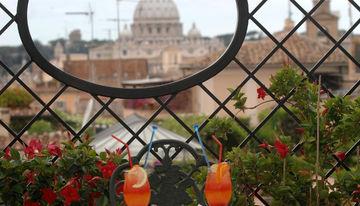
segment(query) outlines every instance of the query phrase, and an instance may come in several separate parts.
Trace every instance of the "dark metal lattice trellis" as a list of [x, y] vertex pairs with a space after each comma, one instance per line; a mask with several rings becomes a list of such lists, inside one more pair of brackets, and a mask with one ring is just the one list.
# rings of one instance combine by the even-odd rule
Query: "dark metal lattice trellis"
[[[208, 123], [212, 119], [222, 110], [235, 120], [248, 134], [246, 138], [241, 142], [240, 147], [246, 146], [250, 140], [254, 140], [259, 143], [263, 141], [256, 135], [274, 115], [278, 111], [283, 108], [297, 123], [301, 123], [299, 119], [284, 103], [294, 94], [294, 89], [285, 97], [281, 99], [277, 99], [273, 93], [256, 77], [257, 73], [277, 51], [283, 51], [307, 76], [311, 81], [317, 81], [314, 74], [336, 49], [340, 50], [357, 68], [360, 68], [360, 62], [353, 57], [342, 45], [345, 39], [351, 35], [360, 23], [360, 18], [337, 40], [312, 17], [313, 13], [327, 0], [321, 0], [308, 12], [295, 0], [289, 0], [304, 16], [289, 32], [281, 41], [278, 40], [256, 19], [255, 14], [259, 12], [264, 5], [271, 0], [262, 0], [252, 11], [248, 12], [247, 4], [247, 0], [236, 0], [238, 4], [238, 10], [246, 14], [247, 18], [239, 18], [238, 24], [243, 26], [238, 26], [238, 35], [235, 35], [235, 46], [229, 48], [227, 53], [225, 53], [221, 61], [214, 65], [212, 70], [208, 70], [206, 76], [200, 75], [185, 80], [180, 83], [173, 89], [171, 93], [167, 92], [171, 85], [164, 85], [158, 90], [148, 90], [150, 91], [138, 90], [133, 97], [129, 93], [135, 92], [124, 91], [113, 89], [102, 92], [105, 89], [89, 83], [84, 84], [81, 82], [73, 84], [69, 84], [73, 79], [71, 78], [66, 81], [61, 81], [63, 84], [61, 88], [51, 100], [47, 103], [42, 100], [20, 77], [29, 67], [33, 63], [37, 63], [41, 68], [54, 76], [58, 76], [55, 71], [49, 72], [52, 69], [48, 62], [41, 59], [34, 48], [27, 26], [27, 5], [29, 0], [19, 0], [18, 11], [14, 14], [0, 2], [0, 9], [8, 15], [10, 19], [0, 31], [0, 37], [12, 24], [17, 24], [21, 35], [24, 46], [27, 50], [31, 58], [19, 71], [13, 72], [0, 58], [0, 67], [9, 74], [11, 78], [0, 91], [0, 95], [14, 83], [20, 84], [35, 100], [41, 104], [42, 108], [18, 133], [7, 125], [4, 121], [0, 120], [0, 124], [8, 131], [13, 138], [7, 147], [11, 147], [17, 142], [26, 146], [26, 143], [21, 139], [24, 134], [45, 112], [49, 112], [63, 127], [69, 131], [72, 136], [74, 141], [77, 140], [81, 141], [81, 137], [84, 133], [105, 110], [112, 116], [134, 136], [127, 142], [130, 144], [136, 140], [145, 146], [146, 142], [139, 137], [142, 132], [161, 112], [166, 111], [190, 134], [185, 143], [190, 143], [195, 137], [194, 131], [173, 111], [168, 106], [180, 91], [195, 86], [199, 86], [209, 97], [215, 101], [218, 106], [199, 127], [200, 130], [205, 128]], [[225, 68], [231, 62], [235, 62], [239, 68], [247, 74], [246, 78], [236, 87], [241, 88], [252, 79], [254, 81], [265, 90], [269, 96], [276, 101], [277, 105], [253, 130], [248, 127], [226, 106], [235, 94], [235, 92], [231, 93], [226, 99], [222, 101], [202, 83]], [[85, 91], [91, 91], [90, 94], [101, 106], [100, 110], [77, 132], [63, 120], [51, 107], [51, 106], [61, 95], [72, 87]], [[314, 24], [333, 45], [316, 64], [309, 69], [289, 51], [284, 45], [307, 20]], [[127, 98], [153, 98], [160, 106], [152, 115], [144, 125], [137, 131], [132, 130], [116, 113], [110, 106], [118, 97]], [[256, 66], [254, 70], [248, 69], [236, 55], [239, 50], [246, 32], [247, 22], [248, 20], [252, 21], [265, 35], [271, 39], [275, 46]], [[342, 161], [334, 157], [337, 162], [332, 169], [327, 172], [326, 177], [330, 177], [334, 173], [336, 168], [341, 167], [348, 170], [349, 168], [344, 165]], [[263, 204], [268, 205], [258, 192], [261, 190], [261, 184], [256, 188], [247, 188], [251, 191], [250, 195], [256, 196]], [[360, 144], [360, 139], [347, 151], [345, 161], [353, 153]], [[351, 95], [360, 85], [359, 79], [345, 95]], [[355, 9], [360, 11], [360, 6], [353, 0], [348, 0]], [[293, 154], [301, 148], [301, 144], [297, 144], [292, 150]], [[324, 91], [325, 89], [331, 97], [335, 96], [322, 84]], [[170, 95], [164, 102], [159, 96]], [[209, 152], [215, 156], [215, 152], [205, 145]], [[105, 101], [100, 96], [106, 96], [110, 98]], [[31, 40], [25, 40], [24, 36]]]

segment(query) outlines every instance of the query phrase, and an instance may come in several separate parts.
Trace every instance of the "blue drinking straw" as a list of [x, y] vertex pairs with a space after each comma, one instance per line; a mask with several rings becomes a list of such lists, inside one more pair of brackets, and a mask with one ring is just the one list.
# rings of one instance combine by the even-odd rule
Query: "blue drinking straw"
[[144, 167], [145, 168], [147, 168], [148, 162], [148, 158], [152, 147], [153, 139], [158, 128], [156, 127], [158, 126], [153, 125], [152, 128], [152, 133], [148, 149], [145, 160]]
[[210, 163], [206, 153], [205, 148], [202, 142], [199, 132], [199, 127], [196, 123], [194, 126], [194, 129], [199, 142], [201, 146], [204, 157], [208, 167], [210, 168]]

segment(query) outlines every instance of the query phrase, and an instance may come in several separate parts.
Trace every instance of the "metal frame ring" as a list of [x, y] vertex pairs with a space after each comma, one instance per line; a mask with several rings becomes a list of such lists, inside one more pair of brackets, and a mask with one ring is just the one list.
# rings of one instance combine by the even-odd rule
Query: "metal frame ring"
[[188, 77], [169, 83], [163, 85], [144, 88], [118, 88], [100, 85], [75, 77], [61, 70], [49, 62], [40, 52], [35, 45], [29, 30], [28, 21], [28, 8], [29, 0], [19, 0], [18, 3], [16, 19], [21, 40], [32, 61], [40, 67], [45, 72], [57, 80], [68, 86], [96, 95], [114, 98], [132, 99], [156, 97], [163, 96], [179, 92], [200, 84], [211, 78], [220, 72], [229, 65], [236, 55], [244, 42], [247, 30], [249, 17], [248, 6], [248, 0], [235, 0], [237, 5], [237, 15], [238, 17], [236, 30], [230, 45], [220, 58], [215, 62], [206, 68]]

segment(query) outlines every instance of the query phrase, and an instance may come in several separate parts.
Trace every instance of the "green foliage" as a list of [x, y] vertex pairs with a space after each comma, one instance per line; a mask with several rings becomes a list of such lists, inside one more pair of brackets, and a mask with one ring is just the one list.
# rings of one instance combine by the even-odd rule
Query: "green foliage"
[[33, 99], [31, 95], [23, 89], [17, 88], [8, 88], [0, 97], [0, 107], [19, 108], [26, 108], [30, 106], [30, 105], [33, 101]]
[[[232, 147], [236, 146], [247, 136], [247, 132], [241, 128], [235, 120], [231, 118], [221, 117], [216, 117], [211, 119], [209, 123], [200, 132], [201, 137], [203, 138], [207, 145], [208, 145], [216, 151], [218, 150], [218, 146], [213, 140], [210, 136], [214, 135], [222, 141], [224, 147], [224, 151], [231, 151]], [[175, 119], [171, 118], [166, 118], [168, 119], [163, 119], [158, 122], [159, 126], [163, 127], [182, 136], [186, 137], [190, 136], [189, 132], [184, 129]], [[181, 116], [181, 118], [191, 129], [194, 124], [200, 124], [206, 120], [206, 116], [198, 116], [192, 115], [190, 116]], [[249, 126], [249, 118], [239, 118], [246, 126]]]
[[[247, 136], [247, 132], [239, 126], [237, 122], [236, 123], [234, 119], [223, 117], [224, 118], [216, 117], [212, 119], [200, 133], [206, 144], [210, 146], [214, 151], [218, 151], [218, 145], [214, 141], [211, 136], [214, 135], [222, 142], [223, 146], [224, 152], [229, 151], [234, 147], [238, 146], [243, 140]], [[247, 126], [249, 126], [249, 119], [240, 119]]]
[[[160, 126], [178, 134], [185, 137], [189, 137], [190, 136], [189, 132], [182, 127], [174, 118], [171, 117], [159, 120], [158, 121], [159, 126]], [[185, 115], [180, 117], [181, 120], [186, 123], [186, 125], [190, 127], [191, 129], [195, 124], [199, 124], [206, 120], [206, 116], [204, 115]]]
[[[83, 118], [83, 116], [81, 115], [72, 115], [65, 112], [59, 110], [55, 110], [56, 113], [70, 126], [74, 129], [77, 130], [81, 129]], [[106, 118], [100, 117], [95, 120], [95, 124], [108, 125], [113, 125], [114, 123], [114, 119], [112, 118]], [[87, 134], [93, 135], [93, 132], [89, 130], [88, 129]]]
[[303, 79], [303, 77], [297, 73], [297, 71], [289, 66], [285, 66], [282, 70], [278, 72], [275, 76], [271, 76], [270, 80], [271, 82], [270, 90], [274, 93], [276, 97], [280, 99], [281, 98], [287, 96], [290, 92], [293, 89], [301, 83]]
[[29, 134], [34, 135], [32, 134], [40, 135], [45, 133], [49, 133], [55, 130], [53, 128], [52, 123], [44, 120], [39, 120], [32, 125], [29, 130], [28, 129]]
[[92, 197], [95, 193], [98, 194], [96, 199], [97, 205], [108, 205], [108, 197], [109, 193], [108, 188], [109, 179], [105, 176], [100, 166], [111, 163], [115, 163], [113, 167], [109, 167], [105, 170], [114, 170], [116, 166], [125, 162], [123, 158], [125, 154], [121, 155], [114, 153], [105, 153], [100, 156], [94, 151], [90, 145], [89, 139], [77, 145], [71, 142], [67, 142], [63, 143], [63, 148], [58, 147], [61, 153], [57, 161], [52, 162], [55, 154], [49, 148], [44, 145], [41, 151], [36, 150], [34, 157], [20, 155], [19, 151], [11, 148], [9, 156], [5, 156], [5, 152], [0, 152], [0, 198], [8, 205], [20, 206], [24, 205], [25, 199], [38, 203], [43, 206], [49, 205], [42, 197], [43, 194], [42, 189], [47, 188], [51, 189], [56, 195], [56, 200], [52, 205], [65, 205], [65, 198], [62, 194], [61, 191], [68, 186], [77, 187], [76, 191], [79, 195], [80, 199], [70, 204], [71, 206], [80, 205], [91, 205]]
[[[300, 141], [301, 137], [296, 131], [296, 128], [300, 127], [294, 119], [290, 116], [289, 116], [287, 112], [280, 108], [258, 132], [257, 135], [258, 136], [267, 142], [272, 142], [278, 137], [281, 135], [291, 136], [292, 138], [292, 143], [296, 143]], [[259, 111], [258, 117], [259, 121], [262, 121], [270, 112], [269, 108], [264, 110], [260, 112]]]
[[[243, 194], [247, 192], [246, 187], [254, 188], [261, 183], [262, 195], [271, 197], [271, 205], [277, 206], [294, 205], [315, 205], [316, 188], [313, 178], [315, 172], [317, 131], [318, 99], [319, 85], [311, 82], [291, 66], [287, 66], [270, 78], [270, 90], [278, 99], [282, 99], [292, 92], [292, 96], [286, 100], [287, 107], [302, 121], [300, 126], [281, 108], [270, 119], [256, 134], [261, 140], [270, 144], [274, 143], [275, 139], [281, 139], [291, 150], [298, 142], [302, 145], [299, 152], [287, 157], [283, 160], [274, 153], [274, 146], [261, 145], [266, 149], [243, 148], [243, 149], [236, 148], [226, 156], [232, 164], [232, 173], [236, 190], [234, 197], [234, 201], [237, 205], [239, 200], [243, 201]], [[325, 173], [329, 171], [336, 162], [332, 156], [348, 151], [359, 139], [360, 107], [360, 98], [354, 99], [346, 97], [325, 98], [327, 94], [323, 94], [319, 101], [320, 109], [319, 113], [320, 127], [320, 148], [318, 152], [320, 157], [320, 164], [319, 173], [320, 177], [325, 178]], [[344, 160], [344, 164], [353, 166], [350, 171], [339, 169], [334, 176], [334, 184], [329, 184], [322, 180], [319, 183], [320, 205], [350, 205], [354, 198], [352, 193], [360, 189], [359, 157], [355, 158], [350, 157]], [[259, 113], [259, 120], [263, 119], [270, 113], [269, 109]], [[239, 98], [238, 100], [234, 99], [235, 103], [243, 105], [243, 99]]]
[[237, 109], [243, 111], [245, 111], [246, 107], [245, 106], [246, 100], [247, 102], [247, 97], [245, 97], [245, 93], [242, 93], [240, 89], [235, 91], [235, 90], [230, 88], [228, 89], [230, 93], [236, 92], [235, 93], [235, 94], [232, 98], [232, 99], [230, 100], [235, 101], [235, 102], [233, 106]]

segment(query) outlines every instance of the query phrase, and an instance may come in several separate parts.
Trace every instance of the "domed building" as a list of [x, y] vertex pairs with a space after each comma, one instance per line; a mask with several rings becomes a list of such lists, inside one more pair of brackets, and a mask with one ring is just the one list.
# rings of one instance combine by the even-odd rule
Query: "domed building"
[[222, 52], [225, 48], [224, 43], [217, 38], [210, 38], [202, 36], [200, 31], [194, 23], [189, 32], [184, 33], [179, 11], [176, 4], [173, 0], [140, 0], [137, 5], [133, 15], [133, 21], [130, 27], [125, 25], [119, 35], [118, 39], [115, 43], [111, 43], [94, 48], [90, 52], [90, 59], [125, 59], [140, 58], [148, 60], [148, 69], [150, 77], [165, 77], [175, 79], [182, 75], [181, 68], [187, 65], [192, 65], [196, 60], [205, 58], [214, 53]]

